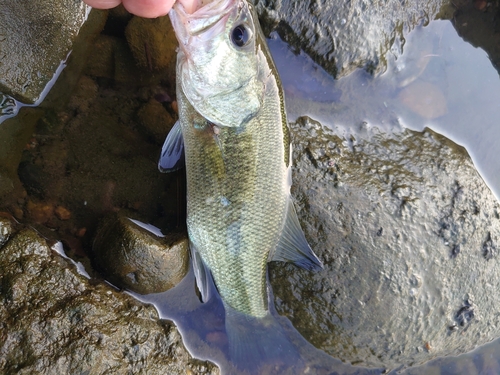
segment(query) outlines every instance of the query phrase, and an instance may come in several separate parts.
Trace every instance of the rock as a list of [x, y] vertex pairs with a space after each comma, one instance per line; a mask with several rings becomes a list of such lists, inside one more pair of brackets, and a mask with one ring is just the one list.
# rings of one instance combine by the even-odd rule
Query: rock
[[147, 136], [153, 139], [158, 145], [162, 145], [168, 133], [173, 126], [175, 121], [169, 113], [163, 106], [163, 105], [154, 99], [150, 99], [147, 103], [140, 108], [137, 114], [138, 119]]
[[127, 295], [117, 292], [105, 284], [91, 282], [77, 272], [74, 266], [50, 249], [44, 240], [31, 230], [25, 229], [13, 236], [0, 250], [0, 354], [0, 372], [23, 374], [88, 374], [119, 373], [150, 374], [186, 374], [186, 370], [194, 374], [219, 374], [218, 369], [213, 364], [192, 359], [183, 347], [181, 338], [175, 327], [167, 321], [159, 322], [154, 307], [142, 305]]
[[294, 144], [293, 192], [300, 221], [311, 246], [325, 264], [325, 271], [312, 273], [287, 265], [271, 265], [270, 276], [278, 312], [288, 317], [301, 334], [314, 345], [336, 358], [360, 365], [393, 368], [420, 364], [434, 358], [467, 352], [500, 336], [500, 323], [497, 308], [500, 303], [497, 291], [500, 285], [500, 206], [475, 169], [465, 149], [431, 130], [420, 133], [409, 130], [394, 134], [373, 133], [369, 139], [341, 138], [312, 120], [304, 118], [292, 125]]
[[83, 2], [71, 0], [47, 1], [19, 1], [0, 0], [0, 51], [0, 91], [12, 96], [18, 100], [30, 104], [36, 102], [40, 97], [47, 84], [53, 77], [56, 70], [69, 53], [73, 42], [86, 18], [89, 9]]
[[289, 0], [257, 0], [256, 7], [266, 34], [275, 28], [281, 37], [297, 49], [302, 49], [336, 78], [344, 76], [361, 66], [371, 72], [380, 72], [385, 70], [386, 59], [384, 55], [396, 44], [392, 51], [397, 55], [402, 52], [397, 50], [404, 41], [405, 34], [421, 23], [435, 18], [442, 6], [448, 4], [447, 0], [428, 0], [424, 2], [414, 0], [402, 2], [398, 0], [389, 0], [382, 3], [369, 0], [337, 1], [315, 0], [297, 1]]
[[125, 83], [134, 86], [140, 86], [155, 78], [147, 75], [138, 68], [131, 51], [125, 39], [114, 36], [104, 35], [100, 35], [97, 39], [95, 47], [91, 52], [85, 72], [92, 77], [107, 78], [119, 83]]
[[23, 107], [17, 116], [8, 119], [0, 125], [0, 163], [4, 176], [9, 178], [13, 181], [17, 176], [17, 169], [20, 162], [22, 153], [33, 134], [37, 123], [43, 113], [39, 108], [35, 108]]
[[54, 205], [49, 202], [39, 201], [34, 201], [30, 199], [26, 204], [26, 208], [28, 216], [34, 223], [41, 224], [46, 224], [51, 220], [54, 215]]
[[54, 210], [55, 215], [57, 216], [59, 220], [69, 220], [71, 217], [71, 213], [66, 207], [62, 206], [57, 206]]
[[69, 100], [68, 107], [69, 110], [74, 110], [80, 112], [85, 112], [89, 110], [91, 103], [97, 96], [98, 90], [98, 86], [94, 80], [87, 76], [83, 74], [78, 81], [78, 89], [74, 93]]
[[0, 216], [0, 248], [5, 244], [11, 235], [13, 230], [13, 226], [11, 221], [8, 219], [4, 217]]
[[138, 69], [132, 53], [129, 47], [124, 39], [119, 39], [119, 42], [115, 44], [114, 52], [114, 81], [122, 83], [127, 83], [133, 85], [145, 84], [145, 80], [149, 77], [143, 74], [137, 74], [143, 72]]
[[173, 31], [169, 18], [166, 16], [153, 19], [147, 19], [135, 16], [128, 24], [125, 33], [130, 48], [138, 65], [153, 71], [157, 71], [171, 69], [176, 60], [176, 49], [178, 44]]
[[8, 194], [13, 191], [14, 188], [12, 180], [0, 171], [0, 198]]
[[141, 294], [159, 293], [167, 290], [178, 284], [187, 273], [189, 262], [188, 240], [186, 234], [170, 234], [164, 237], [159, 230], [155, 233], [151, 232], [146, 226], [139, 221], [133, 220], [123, 211], [118, 215], [111, 215], [105, 219], [99, 229], [93, 244], [94, 257], [97, 268], [101, 270], [108, 280], [119, 287], [128, 289]]
[[115, 44], [120, 43], [120, 39], [116, 37], [101, 34], [96, 40], [93, 50], [91, 52], [85, 72], [92, 77], [103, 77], [112, 79], [114, 74], [114, 49]]

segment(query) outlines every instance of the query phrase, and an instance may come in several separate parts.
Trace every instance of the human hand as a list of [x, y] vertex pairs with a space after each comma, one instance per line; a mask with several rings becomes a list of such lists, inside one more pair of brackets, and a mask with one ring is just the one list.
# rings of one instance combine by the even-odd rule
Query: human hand
[[[123, 3], [123, 5], [127, 11], [138, 16], [148, 18], [154, 18], [165, 15], [169, 12], [176, 0], [85, 0], [83, 1], [93, 8], [102, 9], [108, 9], [113, 8]], [[192, 13], [196, 8], [199, 0], [178, 0], [184, 7], [188, 13]]]

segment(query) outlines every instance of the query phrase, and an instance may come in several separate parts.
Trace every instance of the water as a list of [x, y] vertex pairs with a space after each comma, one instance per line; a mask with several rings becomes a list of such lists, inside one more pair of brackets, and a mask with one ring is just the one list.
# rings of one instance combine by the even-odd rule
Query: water
[[[397, 131], [405, 127], [419, 131], [428, 127], [446, 136], [466, 148], [479, 172], [498, 199], [500, 195], [500, 160], [497, 156], [500, 139], [500, 128], [498, 124], [500, 117], [500, 83], [498, 74], [484, 50], [474, 47], [460, 38], [449, 21], [433, 21], [426, 27], [420, 27], [410, 33], [405, 43], [403, 56], [396, 60], [393, 55], [388, 56], [388, 68], [384, 74], [375, 78], [361, 70], [339, 80], [335, 80], [303, 54], [296, 56], [276, 36], [269, 43], [284, 85], [290, 121], [305, 114], [341, 133], [353, 133], [361, 137], [370, 135], [370, 129], [375, 127], [385, 132]], [[424, 102], [429, 95], [433, 100], [428, 103]]]
[[346, 364], [313, 347], [296, 331], [287, 319], [279, 316], [273, 311], [271, 312], [276, 322], [272, 327], [264, 326], [258, 322], [246, 322], [246, 326], [251, 326], [252, 331], [267, 330], [274, 337], [276, 330], [283, 330], [294, 348], [293, 354], [279, 351], [279, 357], [274, 357], [263, 359], [258, 364], [245, 362], [245, 358], [240, 361], [235, 361], [231, 358], [225, 326], [225, 310], [220, 298], [216, 293], [206, 304], [201, 302], [196, 291], [194, 273], [192, 268], [181, 283], [167, 292], [147, 295], [140, 295], [129, 291], [130, 295], [143, 302], [153, 304], [159, 312], [160, 318], [174, 321], [182, 336], [184, 343], [191, 354], [200, 359], [207, 360], [217, 364], [223, 374], [231, 374], [240, 373], [242, 368], [253, 374], [283, 374], [310, 373], [314, 374], [327, 373], [368, 375], [381, 374], [383, 370], [359, 368]]
[[[404, 46], [404, 55], [397, 59], [390, 57], [387, 72], [376, 78], [360, 70], [340, 80], [334, 80], [305, 55], [294, 55], [285, 44], [275, 37], [269, 43], [283, 81], [290, 121], [305, 114], [344, 134], [353, 133], [358, 137], [368, 137], [377, 129], [387, 132], [400, 131], [406, 126], [417, 131], [429, 127], [466, 147], [480, 173], [498, 198], [500, 194], [500, 161], [495, 156], [495, 145], [500, 139], [500, 127], [494, 125], [499, 114], [500, 87], [497, 73], [484, 51], [474, 48], [459, 37], [448, 21], [432, 21], [427, 28], [419, 28], [409, 35]], [[140, 300], [155, 304], [161, 317], [174, 320], [182, 333], [187, 347], [200, 358], [211, 359], [230, 372], [231, 365], [227, 360], [224, 345], [223, 311], [220, 301], [216, 298], [205, 304], [201, 303], [196, 292], [192, 270], [177, 287], [165, 293], [145, 296], [130, 293]], [[423, 366], [409, 369], [399, 373], [408, 374], [450, 374], [499, 373], [500, 339], [475, 351], [456, 358], [436, 359]], [[302, 366], [305, 362], [318, 373], [327, 369], [343, 374], [365, 374], [382, 372], [347, 365], [320, 352], [303, 340], [284, 318], [276, 317], [294, 342], [301, 344]], [[5, 97], [0, 121], [15, 114], [15, 103]], [[414, 105], [427, 96], [418, 94], [423, 87], [425, 94], [433, 92], [434, 102]]]

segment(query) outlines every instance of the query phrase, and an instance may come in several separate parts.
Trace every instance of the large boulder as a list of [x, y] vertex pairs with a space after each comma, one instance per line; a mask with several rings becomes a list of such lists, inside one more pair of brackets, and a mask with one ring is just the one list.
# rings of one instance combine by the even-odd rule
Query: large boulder
[[[105, 373], [122, 374], [219, 374], [218, 369], [210, 363], [194, 360], [184, 348], [179, 332], [170, 322], [160, 321], [153, 306], [144, 306], [129, 296], [116, 291], [107, 284], [92, 282], [80, 274], [74, 266], [49, 247], [44, 239], [30, 229], [24, 229], [10, 238], [0, 251], [0, 372], [22, 374], [101, 374]], [[9, 225], [0, 217], [0, 234]]]
[[295, 143], [294, 155], [293, 190], [299, 217], [310, 244], [325, 264], [325, 271], [315, 273], [298, 270], [293, 266], [272, 265], [270, 275], [278, 312], [288, 317], [306, 339], [332, 356], [357, 365], [393, 367], [421, 364], [433, 358], [467, 352], [500, 336], [500, 318], [498, 314], [500, 278], [500, 205], [476, 171], [465, 149], [431, 130], [420, 133], [408, 130], [393, 134], [374, 133], [365, 139], [351, 135], [344, 138], [308, 118], [302, 118], [292, 126]]
[[48, 83], [54, 76], [57, 69], [66, 58], [71, 49], [73, 42], [86, 18], [90, 8], [81, 1], [77, 0], [22, 1], [0, 0], [0, 65], [0, 91], [11, 96], [24, 103], [34, 103], [39, 99]]

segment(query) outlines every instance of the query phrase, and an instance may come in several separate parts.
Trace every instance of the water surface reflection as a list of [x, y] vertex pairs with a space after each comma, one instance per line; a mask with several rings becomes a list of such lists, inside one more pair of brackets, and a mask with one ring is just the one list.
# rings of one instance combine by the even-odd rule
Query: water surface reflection
[[[412, 31], [404, 43], [404, 54], [396, 60], [393, 55], [388, 56], [388, 70], [382, 75], [375, 78], [361, 70], [339, 80], [335, 80], [303, 54], [296, 56], [276, 37], [269, 43], [285, 88], [289, 117], [290, 121], [305, 114], [340, 132], [350, 131], [361, 136], [369, 136], [371, 128], [376, 127], [384, 132], [397, 131], [405, 127], [419, 131], [428, 127], [444, 135], [466, 148], [479, 172], [496, 196], [500, 198], [500, 161], [497, 155], [497, 145], [500, 140], [500, 127], [498, 123], [500, 116], [500, 85], [498, 73], [483, 49], [475, 48], [458, 36], [450, 21], [438, 21]], [[393, 48], [399, 48], [400, 43]]]

